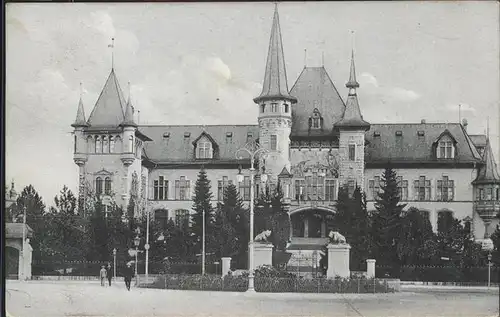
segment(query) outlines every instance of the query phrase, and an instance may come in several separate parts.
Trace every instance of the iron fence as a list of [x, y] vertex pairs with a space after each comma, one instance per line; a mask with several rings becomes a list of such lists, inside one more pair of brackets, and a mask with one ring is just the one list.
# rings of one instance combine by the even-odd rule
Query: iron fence
[[[314, 278], [310, 279], [300, 278], [255, 277], [255, 291], [260, 292], [281, 293], [285, 292], [302, 293], [387, 293], [399, 291], [399, 281], [388, 279], [336, 279]], [[227, 276], [223, 277], [215, 275], [160, 275], [152, 281], [145, 281], [143, 277], [140, 279], [139, 286], [146, 288], [185, 290], [212, 291], [222, 291], [243, 292], [248, 289], [248, 276]]]

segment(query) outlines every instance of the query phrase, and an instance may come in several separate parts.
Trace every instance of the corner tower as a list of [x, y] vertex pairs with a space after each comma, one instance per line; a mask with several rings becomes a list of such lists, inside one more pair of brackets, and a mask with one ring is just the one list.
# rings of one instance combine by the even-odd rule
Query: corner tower
[[259, 105], [259, 113], [258, 117], [259, 129], [259, 142], [261, 146], [267, 149], [269, 153], [263, 165], [272, 183], [277, 182], [278, 174], [285, 168], [290, 171], [290, 159], [289, 155], [291, 127], [292, 123], [291, 108], [291, 104], [296, 103], [297, 99], [289, 94], [284, 57], [278, 11], [277, 6], [275, 6], [268, 53], [262, 91], [258, 97], [254, 98], [254, 102]]
[[349, 90], [344, 113], [342, 117], [334, 126], [339, 133], [339, 151], [340, 159], [339, 182], [341, 186], [347, 184], [349, 188], [353, 190], [355, 185], [364, 186], [364, 165], [365, 132], [370, 129], [370, 124], [363, 120], [358, 101], [356, 89], [360, 87], [356, 79], [355, 65], [354, 60], [354, 51], [352, 51], [349, 81], [345, 84]]

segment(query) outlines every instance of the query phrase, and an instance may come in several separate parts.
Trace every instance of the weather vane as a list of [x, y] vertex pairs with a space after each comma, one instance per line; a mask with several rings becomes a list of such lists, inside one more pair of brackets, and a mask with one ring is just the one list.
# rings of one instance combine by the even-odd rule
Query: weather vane
[[108, 48], [111, 48], [112, 65], [112, 69], [114, 69], [114, 40], [116, 39], [112, 38], [111, 41], [112, 39], [112, 43], [108, 45]]

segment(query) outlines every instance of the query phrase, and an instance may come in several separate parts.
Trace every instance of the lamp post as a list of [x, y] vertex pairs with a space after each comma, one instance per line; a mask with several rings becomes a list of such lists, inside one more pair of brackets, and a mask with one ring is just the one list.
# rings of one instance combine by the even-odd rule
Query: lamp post
[[[245, 146], [237, 151], [236, 154], [237, 159], [242, 159], [242, 156], [237, 154], [241, 152], [246, 152], [250, 157], [250, 215], [249, 258], [249, 279], [248, 288], [247, 292], [255, 292], [254, 285], [254, 184], [255, 170], [254, 166], [255, 160], [258, 155], [264, 155], [268, 153], [267, 149], [260, 147], [254, 140], [248, 142]], [[240, 168], [237, 178], [238, 182], [242, 182], [244, 179], [244, 175], [242, 175]], [[267, 181], [267, 175], [262, 173], [261, 178], [262, 183]]]
[[26, 206], [23, 206], [23, 217], [22, 236], [22, 250], [21, 252], [22, 260], [21, 275], [21, 281], [24, 281], [25, 279], [25, 270], [26, 264], [25, 253], [26, 233]]
[[488, 258], [488, 288], [490, 288], [491, 280], [491, 264], [492, 254], [491, 254], [494, 248], [494, 246], [493, 241], [489, 238], [482, 240], [482, 249], [488, 253], [487, 260]]
[[113, 275], [115, 282], [116, 280], [116, 257], [117, 251], [115, 247], [113, 250]]
[[146, 240], [144, 248], [145, 248], [145, 276], [147, 282], [148, 280], [148, 275], [149, 269], [148, 271], [149, 265], [149, 247], [150, 249], [149, 240], [149, 230], [150, 224], [149, 211], [147, 211], [146, 214], [146, 222], [147, 220], [146, 229]]
[[138, 283], [138, 248], [140, 243], [140, 239], [138, 235], [138, 233], [134, 239], [134, 244], [136, 249], [135, 250], [135, 268], [136, 286]]
[[202, 276], [206, 275], [205, 274], [205, 210], [203, 210], [202, 215]]

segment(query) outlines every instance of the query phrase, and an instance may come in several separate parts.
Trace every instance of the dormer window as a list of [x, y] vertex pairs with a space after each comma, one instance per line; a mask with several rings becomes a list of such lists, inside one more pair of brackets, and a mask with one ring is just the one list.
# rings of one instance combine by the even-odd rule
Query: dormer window
[[163, 134], [163, 138], [166, 139], [170, 138], [170, 132], [166, 132]]
[[376, 131], [375, 131], [373, 135], [375, 136], [373, 137], [380, 137], [380, 132]]
[[436, 157], [439, 159], [451, 159], [455, 157], [455, 151], [456, 153], [455, 144], [456, 143], [453, 137], [448, 130], [445, 130], [441, 135], [435, 142], [434, 145], [436, 152]]
[[454, 157], [453, 144], [451, 140], [443, 140], [438, 143], [438, 158], [452, 158]]
[[197, 149], [197, 158], [200, 159], [209, 159], [213, 158], [213, 156], [212, 143], [208, 140], [204, 139], [206, 140], [201, 140], [198, 142]]
[[184, 135], [185, 138], [189, 138], [191, 134], [190, 132], [185, 132]]
[[322, 129], [323, 123], [323, 119], [318, 109], [316, 107], [313, 112], [313, 114], [309, 119], [309, 125], [310, 129]]
[[402, 136], [403, 134], [401, 130], [397, 130], [399, 131], [396, 131], [396, 136]]

